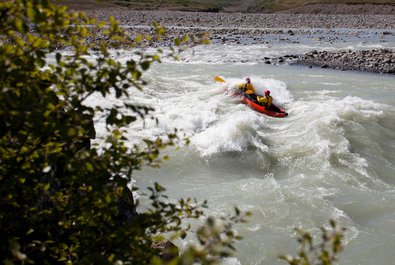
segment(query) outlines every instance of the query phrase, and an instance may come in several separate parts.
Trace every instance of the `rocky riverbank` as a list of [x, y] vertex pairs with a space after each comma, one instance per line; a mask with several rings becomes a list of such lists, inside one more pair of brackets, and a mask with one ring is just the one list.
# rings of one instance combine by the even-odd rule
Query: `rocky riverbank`
[[[343, 70], [358, 70], [391, 74], [395, 74], [395, 66], [393, 62], [395, 46], [395, 15], [352, 15], [338, 14], [334, 15], [320, 14], [257, 14], [235, 13], [216, 13], [165, 11], [136, 11], [116, 9], [107, 9], [87, 10], [88, 14], [95, 16], [100, 20], [106, 20], [112, 14], [132, 36], [154, 34], [152, 24], [154, 20], [167, 28], [167, 35], [158, 42], [150, 43], [154, 47], [171, 45], [175, 37], [186, 35], [196, 35], [207, 33], [213, 45], [256, 45], [268, 47], [268, 49], [277, 45], [302, 45], [307, 42], [309, 46], [324, 47], [315, 51], [303, 51], [299, 54], [282, 54], [276, 57], [267, 57], [263, 55], [257, 54], [256, 59], [245, 59], [225, 61], [225, 63], [242, 63], [246, 62], [270, 64], [299, 64], [311, 66], [328, 67]], [[381, 46], [381, 49], [370, 49], [366, 51], [362, 47], [367, 43], [367, 47]], [[354, 43], [355, 50], [348, 47], [349, 42]]]
[[282, 11], [282, 13], [303, 14], [339, 14], [352, 15], [350, 14], [357, 15], [365, 14], [376, 15], [395, 15], [395, 3], [379, 4], [367, 3], [363, 4], [353, 3], [349, 3], [347, 4], [309, 4], [287, 10]]
[[380, 73], [389, 74], [395, 74], [395, 50], [379, 49], [374, 49], [372, 50], [365, 50], [359, 51], [345, 50], [333, 52], [329, 52], [325, 51], [319, 52], [315, 50], [300, 57], [295, 64], [321, 67], [322, 68], [329, 68], [341, 70], [356, 70]]
[[361, 15], [355, 14], [351, 15], [347, 14], [289, 14], [275, 13], [271, 14], [255, 13], [220, 13], [198, 12], [164, 11], [144, 11], [122, 10], [118, 9], [109, 9], [87, 10], [86, 12], [96, 17], [100, 20], [105, 20], [112, 15], [124, 25], [143, 25], [150, 26], [154, 20], [167, 27], [175, 26], [186, 27], [223, 28], [291, 28], [297, 29], [314, 28], [344, 28], [365, 29], [369, 28], [382, 29], [395, 29], [395, 15], [368, 15], [370, 14]]

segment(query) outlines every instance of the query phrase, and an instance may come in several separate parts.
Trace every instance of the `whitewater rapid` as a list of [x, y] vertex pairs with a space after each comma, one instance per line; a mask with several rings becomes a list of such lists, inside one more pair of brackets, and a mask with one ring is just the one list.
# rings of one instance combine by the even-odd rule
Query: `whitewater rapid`
[[[395, 241], [395, 76], [319, 69], [283, 65], [274, 66], [251, 63], [227, 63], [229, 57], [239, 58], [246, 54], [251, 57], [254, 46], [220, 47], [214, 45], [198, 49], [194, 57], [186, 54], [180, 62], [167, 61], [155, 66], [146, 73], [147, 86], [143, 92], [133, 91], [133, 98], [124, 100], [154, 107], [156, 120], [141, 121], [128, 128], [127, 134], [132, 144], [143, 138], [152, 138], [179, 129], [190, 139], [190, 144], [177, 150], [169, 149], [165, 151], [172, 159], [163, 163], [160, 169], [146, 169], [135, 173], [136, 184], [143, 190], [157, 181], [165, 186], [170, 200], [186, 197], [193, 197], [201, 201], [207, 199], [209, 204], [208, 215], [222, 215], [231, 213], [234, 206], [253, 212], [250, 222], [237, 228], [244, 239], [237, 245], [238, 253], [236, 257], [225, 260], [223, 264], [285, 264], [277, 258], [282, 254], [295, 254], [297, 245], [292, 236], [294, 227], [302, 227], [316, 235], [320, 234], [318, 228], [333, 219], [347, 228], [345, 239], [345, 251], [341, 254], [339, 263], [348, 265], [393, 264]], [[223, 90], [235, 88], [247, 76], [251, 78], [253, 84], [261, 95], [265, 89], [270, 89], [276, 103], [287, 110], [290, 116], [280, 119], [266, 116], [254, 111]], [[104, 122], [98, 119], [95, 124], [99, 139], [105, 135]], [[174, 242], [182, 249], [193, 237], [193, 233], [186, 240]], [[104, 100], [97, 98], [95, 103], [99, 105], [113, 104], [115, 100]], [[221, 75], [228, 83], [222, 84], [214, 81], [214, 75]], [[144, 208], [145, 198], [142, 191], [138, 195]]]

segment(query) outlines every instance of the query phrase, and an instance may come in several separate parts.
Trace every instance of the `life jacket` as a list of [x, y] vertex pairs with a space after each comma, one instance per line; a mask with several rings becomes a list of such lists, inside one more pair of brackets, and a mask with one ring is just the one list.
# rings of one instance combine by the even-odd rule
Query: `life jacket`
[[254, 94], [255, 92], [254, 86], [250, 83], [243, 83], [245, 84], [241, 84], [239, 87], [239, 89], [240, 89], [246, 93], [247, 94]]
[[258, 101], [261, 102], [263, 107], [267, 107], [267, 108], [271, 106], [273, 101], [273, 98], [269, 95], [267, 96], [261, 97], [257, 97]]

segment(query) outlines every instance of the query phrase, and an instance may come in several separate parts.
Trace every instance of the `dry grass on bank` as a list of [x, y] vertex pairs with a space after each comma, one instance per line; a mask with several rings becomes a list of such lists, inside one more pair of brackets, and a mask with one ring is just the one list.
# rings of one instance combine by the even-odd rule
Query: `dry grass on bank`
[[[358, 5], [359, 12], [367, 14], [372, 13], [371, 6], [365, 4], [384, 5], [380, 7], [375, 7], [374, 13], [380, 13], [381, 9], [383, 14], [392, 14], [392, 12], [388, 12], [388, 8], [395, 10], [395, 0], [55, 0], [56, 3], [66, 5], [73, 9], [80, 10], [88, 10], [105, 8], [110, 7], [116, 7], [129, 8], [133, 10], [170, 10], [193, 11], [207, 11], [216, 12], [220, 11], [241, 12], [276, 12], [293, 9], [297, 9], [297, 13], [313, 13], [322, 11], [325, 13], [338, 13], [340, 9], [343, 13], [347, 13], [348, 9], [351, 5]], [[349, 4], [340, 8], [336, 7], [336, 4]], [[355, 8], [350, 8], [351, 14]], [[332, 8], [327, 4], [333, 4]], [[312, 6], [316, 7], [315, 10]]]

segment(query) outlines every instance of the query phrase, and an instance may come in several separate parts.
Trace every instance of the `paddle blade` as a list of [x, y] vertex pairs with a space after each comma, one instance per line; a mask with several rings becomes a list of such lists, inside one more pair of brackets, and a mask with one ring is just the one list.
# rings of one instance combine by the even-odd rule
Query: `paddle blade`
[[219, 76], [215, 76], [214, 80], [221, 83], [225, 83], [226, 82], [223, 78]]

